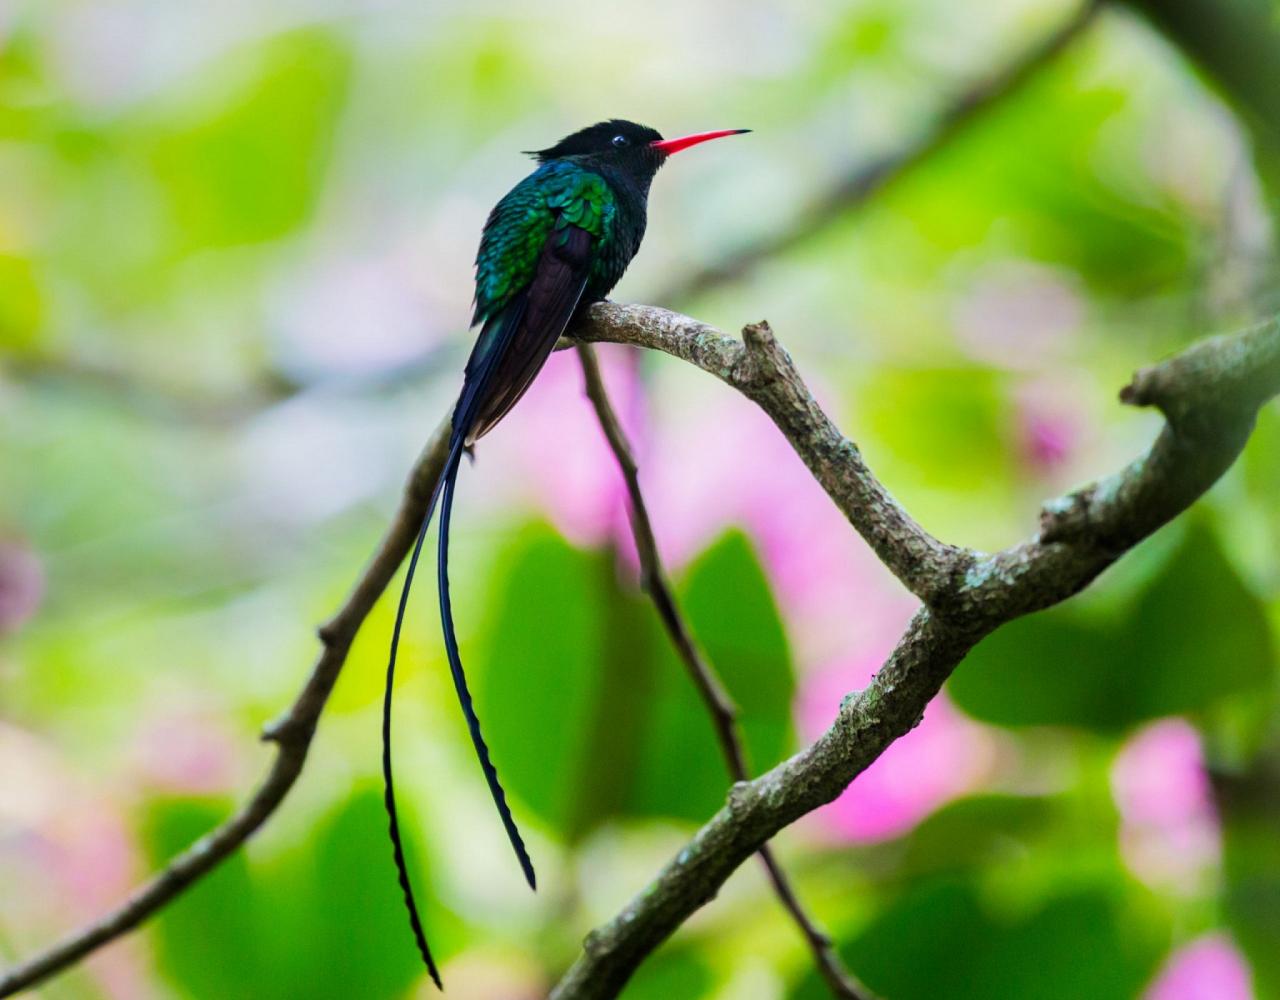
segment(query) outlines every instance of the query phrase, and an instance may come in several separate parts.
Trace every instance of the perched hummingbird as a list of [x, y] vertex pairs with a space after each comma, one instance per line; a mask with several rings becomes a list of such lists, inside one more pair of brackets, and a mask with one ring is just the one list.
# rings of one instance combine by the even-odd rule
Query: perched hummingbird
[[709, 140], [750, 131], [743, 129], [712, 131], [664, 140], [656, 130], [617, 118], [587, 127], [532, 155], [540, 165], [501, 200], [487, 218], [477, 255], [473, 324], [482, 328], [466, 365], [461, 395], [453, 412], [448, 457], [417, 538], [405, 580], [392, 637], [383, 706], [383, 766], [385, 798], [396, 865], [417, 946], [436, 986], [442, 986], [415, 904], [398, 827], [391, 762], [391, 704], [396, 655], [410, 587], [432, 515], [439, 501], [438, 585], [443, 636], [456, 691], [497, 810], [530, 887], [536, 887], [535, 873], [482, 735], [460, 659], [451, 611], [448, 577], [448, 536], [454, 489], [462, 455], [503, 418], [527, 390], [579, 308], [604, 298], [618, 282], [639, 248], [645, 231], [648, 193], [655, 174], [671, 154]]

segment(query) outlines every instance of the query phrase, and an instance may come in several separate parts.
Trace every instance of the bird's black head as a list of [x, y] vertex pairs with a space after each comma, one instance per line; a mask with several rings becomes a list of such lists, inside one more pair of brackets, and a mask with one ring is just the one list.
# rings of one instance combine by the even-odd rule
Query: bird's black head
[[559, 159], [572, 159], [589, 166], [617, 171], [648, 181], [669, 156], [682, 149], [710, 139], [750, 131], [741, 129], [701, 133], [667, 141], [653, 128], [620, 119], [613, 119], [592, 125], [567, 136], [551, 147], [530, 153], [541, 163]]
[[663, 141], [657, 129], [616, 118], [603, 122], [598, 122], [571, 134], [547, 149], [530, 152], [541, 164], [551, 160], [585, 157], [616, 160], [646, 158], [662, 164], [662, 156], [650, 143]]

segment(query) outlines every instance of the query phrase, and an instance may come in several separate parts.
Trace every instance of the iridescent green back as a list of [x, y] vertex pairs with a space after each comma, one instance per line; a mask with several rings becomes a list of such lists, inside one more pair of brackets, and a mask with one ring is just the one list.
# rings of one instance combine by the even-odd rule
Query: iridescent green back
[[596, 272], [612, 254], [604, 253], [613, 238], [617, 207], [614, 193], [603, 177], [570, 161], [559, 160], [546, 163], [512, 189], [493, 210], [486, 225], [476, 260], [476, 288], [473, 324], [484, 322], [500, 312], [515, 295], [532, 280], [537, 260], [552, 231], [572, 225], [589, 232], [595, 239], [591, 284], [600, 284]]

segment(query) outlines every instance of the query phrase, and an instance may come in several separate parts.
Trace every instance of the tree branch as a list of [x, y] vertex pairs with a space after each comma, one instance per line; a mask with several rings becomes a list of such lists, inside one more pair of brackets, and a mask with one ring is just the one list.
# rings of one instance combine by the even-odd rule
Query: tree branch
[[851, 165], [793, 216], [786, 227], [750, 243], [716, 263], [691, 272], [653, 297], [661, 301], [681, 305], [711, 290], [745, 277], [761, 262], [794, 248], [844, 218], [847, 212], [863, 204], [961, 134], [984, 113], [1021, 89], [1036, 73], [1063, 51], [1090, 25], [1102, 7], [1101, 0], [1086, 0], [1063, 24], [993, 74], [975, 82], [949, 100], [930, 125], [911, 141], [871, 162]]
[[114, 910], [37, 955], [0, 974], [0, 997], [9, 997], [65, 969], [111, 941], [131, 931], [232, 854], [274, 813], [302, 772], [316, 726], [358, 630], [399, 567], [416, 538], [433, 489], [446, 459], [448, 423], [445, 419], [434, 432], [412, 470], [397, 513], [371, 561], [338, 613], [318, 630], [323, 649], [303, 689], [285, 714], [265, 728], [262, 739], [276, 743], [276, 759], [252, 798], [226, 822], [194, 843]]
[[[860, 533], [897, 566], [912, 568], [920, 591], [930, 595], [869, 687], [846, 698], [833, 725], [811, 746], [752, 781], [735, 784], [725, 805], [616, 918], [586, 936], [583, 954], [551, 994], [555, 1000], [614, 998], [642, 960], [714, 894], [738, 866], [779, 830], [836, 797], [895, 740], [912, 729], [951, 672], [977, 642], [1006, 621], [1073, 596], [1128, 549], [1190, 505], [1232, 464], [1246, 442], [1259, 408], [1280, 391], [1280, 325], [1275, 320], [1244, 333], [1210, 339], [1161, 364], [1140, 371], [1120, 396], [1125, 403], [1159, 407], [1168, 422], [1148, 452], [1116, 475], [1045, 506], [1038, 536], [994, 555], [967, 552], [958, 560], [921, 564], [903, 554], [920, 550], [922, 530], [909, 521], [861, 462], [852, 444], [834, 450], [850, 456], [851, 477], [829, 475], [824, 457], [833, 451], [828, 422], [763, 324], [746, 327], [741, 343], [697, 322], [658, 309], [599, 304], [574, 334], [582, 340], [623, 342], [658, 349], [690, 361], [751, 397], [774, 419]], [[875, 509], [852, 510], [845, 506], [849, 478]]]
[[[639, 559], [642, 589], [648, 594], [710, 717], [731, 779], [745, 782], [749, 777], [743, 740], [736, 722], [738, 711], [713, 666], [703, 657], [680, 610], [669, 585], [639, 481], [639, 471], [629, 441], [614, 410], [592, 345], [578, 342], [577, 349], [584, 375], [586, 392], [624, 478], [630, 499], [629, 518]], [[832, 941], [807, 913], [770, 845], [765, 844], [757, 851], [776, 894], [799, 928], [832, 995], [843, 1000], [867, 1000], [871, 994], [850, 973], [832, 947]]]
[[1273, 155], [1280, 147], [1280, 29], [1272, 5], [1251, 0], [1127, 0], [1128, 5], [1142, 13], [1163, 35], [1214, 79], [1239, 111], [1256, 139], [1269, 146]]

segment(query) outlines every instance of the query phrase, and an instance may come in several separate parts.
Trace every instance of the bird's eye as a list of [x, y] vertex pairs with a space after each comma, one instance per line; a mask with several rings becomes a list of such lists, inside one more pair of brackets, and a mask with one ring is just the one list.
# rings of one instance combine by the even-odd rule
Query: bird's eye
[[619, 134], [614, 136], [612, 139], [612, 144], [616, 147], [624, 147], [630, 144], [628, 140], [624, 135]]

